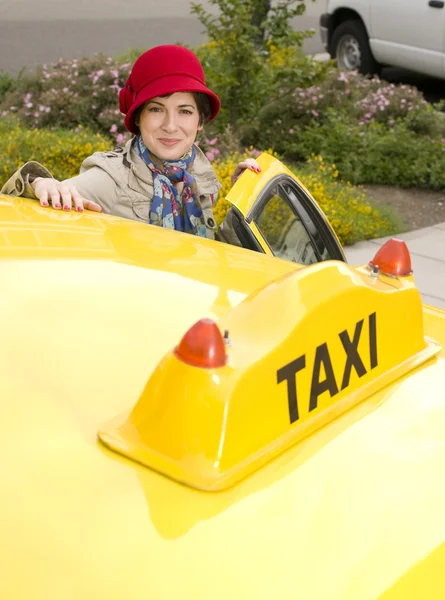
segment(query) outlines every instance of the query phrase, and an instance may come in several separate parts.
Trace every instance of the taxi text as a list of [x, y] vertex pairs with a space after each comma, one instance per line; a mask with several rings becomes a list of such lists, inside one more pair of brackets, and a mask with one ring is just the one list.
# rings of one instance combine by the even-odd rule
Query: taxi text
[[[316, 348], [313, 362], [309, 402], [309, 412], [317, 408], [319, 396], [328, 390], [331, 398], [349, 386], [353, 368], [359, 378], [378, 366], [377, 347], [376, 313], [369, 314], [367, 331], [369, 354], [363, 356], [359, 355], [358, 347], [362, 333], [364, 322], [364, 318], [357, 322], [351, 338], [347, 330], [341, 331], [338, 335], [345, 353], [345, 361], [341, 368], [341, 378], [336, 379], [327, 342], [323, 343]], [[306, 368], [306, 353], [277, 370], [277, 383], [287, 382], [287, 389], [290, 423], [296, 422], [299, 418], [297, 386], [297, 374]], [[322, 377], [322, 367], [324, 372]]]

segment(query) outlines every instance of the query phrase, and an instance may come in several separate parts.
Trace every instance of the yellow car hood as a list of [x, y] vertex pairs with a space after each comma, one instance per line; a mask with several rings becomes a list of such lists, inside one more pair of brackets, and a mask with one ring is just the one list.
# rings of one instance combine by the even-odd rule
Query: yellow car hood
[[[187, 598], [208, 599], [381, 599], [440, 598], [444, 596], [445, 487], [441, 483], [445, 465], [445, 374], [443, 352], [405, 379], [399, 380], [227, 491], [212, 494], [193, 490], [105, 449], [96, 439], [101, 424], [135, 404], [154, 365], [194, 321], [203, 316], [220, 316], [254, 290], [297, 266], [277, 259], [111, 217], [54, 213], [30, 201], [0, 197], [1, 224], [0, 231], [0, 368], [2, 477], [0, 499], [1, 557], [0, 597], [9, 599], [168, 599]], [[445, 343], [445, 313], [425, 308], [426, 333]]]

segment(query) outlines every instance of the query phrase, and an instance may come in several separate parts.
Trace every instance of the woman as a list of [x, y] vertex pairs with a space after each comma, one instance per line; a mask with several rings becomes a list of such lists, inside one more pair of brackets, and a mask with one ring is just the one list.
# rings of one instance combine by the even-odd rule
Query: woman
[[[120, 92], [119, 101], [126, 128], [135, 136], [126, 145], [111, 152], [95, 153], [84, 161], [78, 176], [61, 182], [54, 179], [46, 168], [35, 162], [26, 163], [5, 185], [1, 192], [13, 195], [20, 195], [39, 199], [42, 206], [51, 206], [57, 210], [91, 210], [143, 221], [213, 239], [216, 224], [211, 210], [221, 186], [211, 165], [195, 142], [197, 134], [205, 124], [216, 117], [220, 108], [220, 100], [205, 84], [203, 69], [196, 55], [186, 48], [172, 45], [154, 47], [140, 56], [136, 61], [124, 88]], [[260, 167], [252, 158], [239, 164], [232, 178], [233, 183], [246, 167], [260, 173]]]

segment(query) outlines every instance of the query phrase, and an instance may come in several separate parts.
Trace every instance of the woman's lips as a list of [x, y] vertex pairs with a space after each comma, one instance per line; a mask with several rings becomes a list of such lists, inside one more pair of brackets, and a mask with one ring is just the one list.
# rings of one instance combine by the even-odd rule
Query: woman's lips
[[157, 139], [164, 145], [170, 147], [172, 147], [179, 143], [182, 140], [177, 139], [159, 138]]

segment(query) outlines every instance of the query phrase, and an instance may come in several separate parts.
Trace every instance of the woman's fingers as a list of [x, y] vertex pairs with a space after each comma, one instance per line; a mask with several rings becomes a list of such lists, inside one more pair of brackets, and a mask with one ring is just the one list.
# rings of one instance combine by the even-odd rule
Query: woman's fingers
[[98, 204], [93, 201], [88, 200], [82, 197], [74, 186], [71, 187], [71, 192], [74, 204], [75, 210], [81, 212], [85, 209], [92, 211], [98, 212], [102, 212], [102, 207]]
[[262, 170], [260, 166], [256, 160], [252, 158], [247, 158], [239, 163], [236, 168], [232, 176], [232, 184], [234, 184], [243, 172], [245, 169], [249, 169], [259, 174]]
[[82, 212], [84, 209], [84, 205], [86, 201], [81, 197], [77, 190], [74, 186], [70, 186], [70, 190], [74, 205], [74, 209], [79, 212]]
[[96, 203], [83, 198], [75, 187], [66, 182], [61, 182], [48, 178], [37, 178], [34, 183], [33, 186], [36, 197], [40, 200], [40, 205], [46, 207], [51, 202], [53, 208], [57, 210], [63, 209], [69, 212], [73, 207], [76, 211], [81, 212], [85, 209], [97, 212], [102, 212], [102, 207]]
[[55, 183], [49, 183], [48, 186], [48, 194], [50, 198], [52, 207], [58, 210], [62, 208], [61, 201], [61, 197], [58, 189]]
[[57, 181], [49, 178], [37, 178], [32, 184], [36, 197], [40, 200], [40, 204], [45, 207], [48, 206], [50, 201], [54, 209], [61, 209], [61, 203], [60, 194], [57, 188]]
[[75, 211], [81, 212], [85, 209], [92, 211], [98, 212], [102, 212], [102, 207], [98, 204], [93, 201], [88, 200], [80, 195], [80, 194], [74, 186], [70, 186], [70, 190], [74, 205]]
[[45, 190], [43, 190], [40, 194], [40, 198], [38, 195], [40, 201], [40, 205], [44, 207], [48, 207], [49, 206], [48, 197], [48, 192]]
[[62, 200], [63, 210], [68, 211], [70, 211], [72, 207], [72, 188], [71, 188], [65, 184], [62, 183], [58, 185], [58, 189]]
[[261, 172], [261, 168], [256, 160], [252, 158], [247, 158], [238, 165], [243, 168], [243, 170], [247, 168], [254, 171], [258, 173]]
[[93, 201], [83, 199], [83, 203], [85, 208], [91, 211], [98, 212], [102, 212], [102, 207], [98, 204]]

